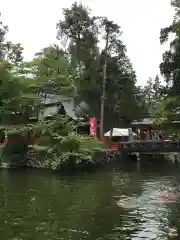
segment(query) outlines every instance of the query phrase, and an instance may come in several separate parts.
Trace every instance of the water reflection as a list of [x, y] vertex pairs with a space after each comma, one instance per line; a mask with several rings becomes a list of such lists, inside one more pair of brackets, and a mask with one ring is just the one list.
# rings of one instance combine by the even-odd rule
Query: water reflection
[[[138, 173], [136, 166], [120, 165], [110, 169], [104, 169], [104, 171], [78, 176], [61, 177], [57, 175], [49, 173], [36, 171], [10, 171], [0, 171], [0, 233], [3, 240], [15, 239], [32, 240], [36, 239], [43, 240], [71, 239], [76, 240], [86, 239], [91, 240], [101, 239], [106, 240], [125, 239], [166, 239], [170, 228], [179, 229], [180, 206], [178, 199], [164, 203], [159, 201], [161, 197], [162, 186], [166, 186], [167, 189], [179, 184], [180, 179], [178, 171], [172, 166], [160, 167], [153, 165], [142, 166]], [[127, 207], [128, 203], [131, 207]], [[117, 204], [118, 202], [124, 204]]]

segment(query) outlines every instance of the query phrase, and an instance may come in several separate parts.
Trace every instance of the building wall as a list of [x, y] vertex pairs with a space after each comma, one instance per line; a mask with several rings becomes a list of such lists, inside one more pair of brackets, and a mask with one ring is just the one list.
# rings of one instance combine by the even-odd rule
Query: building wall
[[54, 106], [48, 106], [42, 110], [41, 111], [39, 115], [39, 118], [40, 120], [46, 117], [51, 116], [57, 113], [59, 108], [60, 107], [56, 105], [59, 102], [63, 105], [66, 112], [68, 116], [69, 116], [74, 119], [77, 119], [75, 112], [74, 104], [74, 100], [72, 97], [71, 99], [67, 97], [57, 95], [53, 94], [45, 94], [47, 95], [43, 96], [43, 104], [54, 104]]
[[50, 106], [52, 107], [47, 107], [40, 111], [38, 119], [41, 120], [45, 118], [46, 117], [51, 116], [57, 113], [58, 109], [58, 107], [56, 106]]

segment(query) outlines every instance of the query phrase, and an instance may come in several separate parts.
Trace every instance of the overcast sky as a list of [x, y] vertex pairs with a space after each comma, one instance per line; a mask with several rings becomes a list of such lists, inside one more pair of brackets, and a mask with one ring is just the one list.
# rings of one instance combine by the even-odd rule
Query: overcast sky
[[[140, 84], [144, 84], [147, 79], [154, 76], [159, 73], [159, 64], [162, 58], [162, 54], [165, 47], [160, 46], [159, 39], [160, 29], [171, 24], [173, 19], [173, 10], [170, 6], [170, 0], [105, 0], [82, 0], [81, 2], [89, 6], [92, 10], [92, 14], [100, 16], [106, 16], [110, 19], [115, 21], [122, 27], [123, 33], [122, 39], [127, 47], [129, 57], [137, 74], [138, 82]], [[71, 0], [0, 0], [0, 3], [3, 22], [9, 26], [10, 31], [8, 35], [8, 39], [16, 43], [21, 42], [25, 49], [24, 54], [26, 59], [30, 59], [34, 54], [36, 52], [52, 43], [56, 43], [56, 24], [59, 19], [62, 19], [62, 8], [71, 6], [70, 5], [75, 1]]]

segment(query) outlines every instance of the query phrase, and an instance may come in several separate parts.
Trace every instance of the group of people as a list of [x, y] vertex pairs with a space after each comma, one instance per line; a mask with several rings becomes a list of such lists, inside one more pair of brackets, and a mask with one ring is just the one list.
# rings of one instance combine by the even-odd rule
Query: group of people
[[153, 141], [158, 140], [163, 140], [164, 138], [162, 134], [158, 134], [154, 132], [150, 132], [150, 133], [145, 131], [144, 134], [145, 139], [143, 140], [155, 140]]
[[143, 133], [140, 134], [139, 132], [137, 133], [136, 134], [131, 131], [130, 132], [129, 137], [129, 141], [140, 140], [145, 140], [147, 141], [151, 140], [155, 140], [153, 141], [160, 140], [158, 141], [164, 140], [164, 138], [163, 134], [154, 132], [151, 131], [151, 132], [145, 129], [144, 128]]

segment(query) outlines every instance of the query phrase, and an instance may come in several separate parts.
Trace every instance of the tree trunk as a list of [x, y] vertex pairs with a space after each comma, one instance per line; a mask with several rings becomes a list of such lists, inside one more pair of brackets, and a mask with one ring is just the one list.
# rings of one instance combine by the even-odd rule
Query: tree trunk
[[109, 34], [109, 30], [107, 30], [106, 40], [105, 53], [105, 59], [104, 66], [103, 75], [102, 90], [101, 105], [101, 109], [100, 126], [100, 138], [103, 139], [104, 135], [104, 109], [105, 99], [106, 87], [107, 71], [107, 54], [108, 48]]

